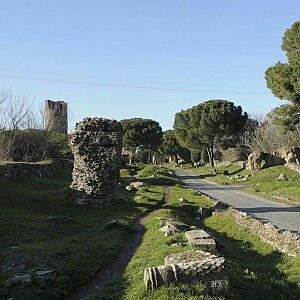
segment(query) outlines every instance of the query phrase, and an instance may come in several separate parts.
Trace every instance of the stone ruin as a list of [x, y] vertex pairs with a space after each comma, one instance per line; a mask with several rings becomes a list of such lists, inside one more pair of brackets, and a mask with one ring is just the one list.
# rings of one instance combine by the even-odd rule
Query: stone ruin
[[250, 154], [248, 158], [248, 167], [253, 175], [261, 169], [270, 167], [278, 165], [285, 165], [285, 163], [288, 167], [293, 168], [299, 173], [297, 170], [297, 166], [300, 162], [300, 147], [288, 147], [279, 149], [272, 154], [261, 151], [255, 151]]
[[248, 157], [248, 166], [250, 170], [252, 175], [259, 171], [263, 168], [266, 168], [271, 167], [277, 165], [283, 165], [286, 163], [284, 159], [273, 154], [267, 153], [260, 151], [253, 151]]
[[68, 130], [68, 118], [67, 103], [63, 101], [57, 101], [45, 100], [44, 121], [44, 125], [46, 130], [50, 131], [54, 131], [67, 134]]
[[181, 253], [173, 254], [166, 257], [163, 265], [155, 267], [147, 268], [144, 271], [144, 283], [147, 290], [153, 290], [161, 286], [177, 283], [188, 283], [201, 282], [210, 288], [213, 294], [224, 295], [228, 293], [229, 289], [229, 281], [225, 266], [224, 268], [225, 259], [200, 250], [192, 250]]
[[75, 202], [81, 204], [90, 203], [104, 205], [110, 205], [112, 202], [112, 196], [115, 188], [118, 182], [121, 163], [122, 141], [122, 128], [120, 123], [114, 120], [110, 120], [101, 118], [85, 118], [82, 122], [76, 123], [75, 132], [71, 134], [70, 140], [74, 157], [74, 167], [72, 175], [73, 179], [71, 187], [76, 193], [76, 197]]
[[[144, 270], [144, 283], [147, 290], [153, 290], [161, 286], [165, 285], [185, 283], [187, 284], [201, 282], [207, 286], [214, 295], [226, 295], [229, 291], [229, 280], [225, 266], [225, 258], [221, 256], [217, 256], [211, 253], [216, 253], [217, 247], [215, 240], [205, 231], [195, 226], [189, 226], [188, 224], [169, 218], [158, 218], [160, 225], [159, 231], [164, 232], [166, 236], [178, 234], [184, 232], [184, 236], [187, 242], [194, 250], [173, 254], [166, 257], [163, 265], [146, 268]], [[201, 219], [212, 215], [212, 209], [206, 208], [203, 211], [199, 209], [199, 215]], [[183, 243], [172, 243], [171, 246], [179, 246]], [[215, 206], [215, 210], [219, 209], [220, 204]], [[180, 203], [186, 203], [189, 201], [181, 202], [179, 198]]]

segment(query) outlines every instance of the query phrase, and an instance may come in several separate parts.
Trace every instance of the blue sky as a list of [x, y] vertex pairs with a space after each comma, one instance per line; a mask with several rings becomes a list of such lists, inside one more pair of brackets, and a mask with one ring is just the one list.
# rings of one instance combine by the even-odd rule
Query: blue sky
[[[67, 100], [73, 116], [70, 126], [87, 116], [95, 116], [118, 119], [133, 117], [151, 118], [159, 121], [164, 129], [172, 128], [175, 113], [209, 99], [226, 99], [234, 102], [248, 112], [266, 113], [283, 102], [275, 98], [265, 86], [264, 73], [265, 69], [280, 60], [285, 62], [285, 56], [281, 48], [281, 39], [285, 30], [299, 19], [300, 0], [268, 0], [262, 1], [220, 0], [75, 0], [2, 0], [0, 14], [0, 89], [10, 89], [31, 99], [35, 98], [35, 107], [42, 106], [44, 99]], [[161, 89], [145, 89], [140, 87], [152, 87]]]

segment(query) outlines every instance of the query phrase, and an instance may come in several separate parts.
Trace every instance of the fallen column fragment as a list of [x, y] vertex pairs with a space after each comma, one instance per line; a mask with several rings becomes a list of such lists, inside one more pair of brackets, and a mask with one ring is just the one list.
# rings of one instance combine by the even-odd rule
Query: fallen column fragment
[[214, 294], [222, 295], [227, 294], [229, 287], [229, 280], [224, 265], [225, 260], [224, 257], [219, 257], [199, 250], [197, 251], [189, 251], [172, 255], [166, 257], [164, 265], [144, 269], [144, 282], [147, 290], [152, 290], [161, 286], [173, 283], [189, 283], [202, 282], [208, 286]]

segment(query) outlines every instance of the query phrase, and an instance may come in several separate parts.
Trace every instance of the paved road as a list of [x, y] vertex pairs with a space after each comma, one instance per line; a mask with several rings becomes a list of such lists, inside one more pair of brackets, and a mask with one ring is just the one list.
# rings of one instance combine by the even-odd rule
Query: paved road
[[271, 201], [255, 196], [247, 194], [241, 191], [241, 188], [234, 186], [219, 185], [200, 178], [200, 177], [182, 169], [175, 170], [175, 173], [186, 185], [196, 190], [201, 191], [215, 199], [226, 203], [236, 208], [237, 209], [255, 217], [263, 221], [268, 221], [272, 224], [281, 229], [288, 229], [288, 230], [300, 232], [300, 207], [295, 207]]

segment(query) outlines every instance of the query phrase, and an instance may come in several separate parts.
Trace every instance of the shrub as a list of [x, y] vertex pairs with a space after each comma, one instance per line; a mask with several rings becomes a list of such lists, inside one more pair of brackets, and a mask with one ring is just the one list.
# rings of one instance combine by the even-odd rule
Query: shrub
[[0, 131], [0, 159], [3, 160], [13, 161], [32, 162], [43, 160], [47, 158], [60, 158], [71, 154], [71, 150], [69, 145], [68, 136], [69, 135], [37, 129], [27, 129], [23, 130], [4, 130]]
[[145, 177], [143, 178], [149, 177], [153, 175], [156, 175], [159, 169], [157, 166], [151, 165], [147, 165], [145, 168], [138, 172], [138, 176], [141, 177]]

